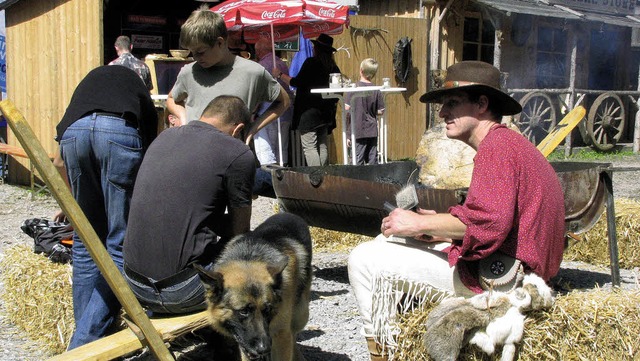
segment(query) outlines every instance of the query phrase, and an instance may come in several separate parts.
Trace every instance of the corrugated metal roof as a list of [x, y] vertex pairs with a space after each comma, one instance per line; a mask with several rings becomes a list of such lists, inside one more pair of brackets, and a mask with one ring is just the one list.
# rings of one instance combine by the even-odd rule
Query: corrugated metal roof
[[[636, 27], [640, 28], [640, 15], [627, 17], [623, 15], [619, 16], [588, 12], [581, 10], [573, 10], [568, 7], [570, 11], [564, 10], [560, 7], [552, 5], [540, 0], [473, 0], [474, 2], [508, 14], [513, 13], [527, 14], [548, 17], [554, 17], [572, 20], [580, 20], [597, 22], [626, 27]], [[16, 3], [21, 0], [0, 0], [0, 10], [3, 10]]]
[[[640, 22], [623, 15], [619, 16], [588, 12], [581, 10], [575, 10], [568, 7], [564, 7], [569, 10], [565, 10], [561, 7], [552, 5], [539, 0], [473, 0], [474, 2], [508, 14], [515, 13], [525, 14], [548, 17], [554, 17], [572, 20], [580, 20], [597, 22], [626, 27], [640, 27]], [[636, 17], [640, 20], [640, 16]]]
[[3, 10], [7, 8], [15, 3], [19, 1], [20, 0], [0, 0], [0, 10]]

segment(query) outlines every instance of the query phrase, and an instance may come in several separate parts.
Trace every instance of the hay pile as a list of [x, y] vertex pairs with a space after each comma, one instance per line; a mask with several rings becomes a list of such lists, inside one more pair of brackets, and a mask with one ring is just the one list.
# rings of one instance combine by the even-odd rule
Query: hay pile
[[313, 242], [313, 247], [314, 251], [346, 252], [348, 252], [360, 243], [374, 239], [373, 237], [356, 234], [341, 232], [315, 227], [310, 227], [310, 231]]
[[[554, 305], [551, 310], [534, 312], [528, 315], [525, 324], [525, 330], [522, 342], [518, 345], [519, 359], [536, 361], [551, 360], [640, 360], [640, 291], [608, 291], [598, 289], [587, 292], [573, 292], [557, 297]], [[399, 348], [394, 357], [395, 360], [430, 360], [423, 348], [422, 336], [425, 331], [424, 325], [430, 311], [436, 304], [429, 304], [422, 309], [402, 316], [400, 325], [401, 333], [398, 340]], [[499, 348], [492, 358], [474, 346], [467, 346], [461, 351], [460, 359], [473, 361], [480, 360], [500, 360]]]
[[4, 256], [0, 262], [1, 278], [4, 285], [4, 291], [1, 296], [9, 320], [24, 330], [27, 336], [42, 345], [50, 355], [64, 352], [74, 330], [73, 311], [71, 289], [71, 265], [52, 262], [42, 254], [35, 254], [31, 248], [25, 245], [18, 245], [6, 249]]
[[[614, 206], [615, 210], [616, 230], [619, 252], [619, 262], [620, 268], [627, 269], [632, 269], [636, 267], [640, 267], [640, 201], [631, 199], [621, 198], [615, 200]], [[582, 235], [583, 239], [581, 241], [573, 242], [565, 252], [563, 259], [566, 261], [580, 261], [595, 265], [609, 266], [610, 262], [609, 257], [606, 212], [603, 212], [603, 214], [595, 225], [589, 230]]]

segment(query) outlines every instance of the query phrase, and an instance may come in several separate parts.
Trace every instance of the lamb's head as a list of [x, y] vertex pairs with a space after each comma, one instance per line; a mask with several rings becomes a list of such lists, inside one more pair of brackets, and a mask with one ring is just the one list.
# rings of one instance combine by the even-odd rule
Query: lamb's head
[[536, 310], [545, 309], [551, 307], [554, 301], [553, 293], [551, 289], [542, 278], [532, 273], [524, 276], [523, 285], [521, 290], [530, 296], [530, 304], [525, 310]]
[[532, 297], [528, 291], [523, 288], [517, 288], [509, 293], [509, 300], [512, 306], [517, 308], [520, 312], [530, 309], [532, 302]]

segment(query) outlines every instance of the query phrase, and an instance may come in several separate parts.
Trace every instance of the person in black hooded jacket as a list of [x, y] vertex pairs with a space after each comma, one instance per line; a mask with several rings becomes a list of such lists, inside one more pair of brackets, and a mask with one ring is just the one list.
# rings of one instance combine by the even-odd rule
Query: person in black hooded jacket
[[336, 126], [335, 122], [337, 99], [323, 99], [321, 94], [312, 94], [311, 89], [329, 87], [330, 74], [341, 72], [332, 56], [336, 50], [333, 46], [333, 38], [325, 34], [321, 34], [318, 38], [311, 41], [314, 45], [314, 56], [306, 59], [296, 77], [291, 77], [277, 69], [273, 69], [273, 75], [287, 84], [297, 88], [294, 104], [294, 111], [291, 129], [300, 131], [301, 137], [301, 142], [307, 165], [312, 166], [323, 166], [328, 164], [328, 149], [327, 145], [328, 135]]

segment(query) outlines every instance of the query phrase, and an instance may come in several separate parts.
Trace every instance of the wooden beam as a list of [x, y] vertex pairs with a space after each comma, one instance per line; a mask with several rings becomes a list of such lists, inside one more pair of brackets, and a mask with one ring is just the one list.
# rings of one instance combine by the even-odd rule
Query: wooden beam
[[149, 319], [125, 280], [106, 250], [89, 221], [73, 197], [69, 189], [23, 116], [9, 100], [2, 100], [0, 104], [0, 110], [10, 125], [12, 130], [41, 176], [59, 205], [70, 220], [75, 230], [85, 244], [91, 256], [107, 282], [129, 316], [142, 331], [145, 337], [145, 342], [160, 361], [175, 360], [159, 335], [153, 327]]
[[552, 128], [548, 134], [537, 146], [537, 147], [546, 158], [578, 124], [585, 116], [587, 110], [582, 106], [578, 106], [565, 115], [565, 116], [559, 123]]
[[[95, 341], [53, 357], [47, 361], [84, 360], [110, 360], [130, 353], [140, 349], [144, 346], [139, 339], [136, 333], [131, 329], [125, 329], [114, 334]], [[150, 320], [154, 327], [160, 333], [163, 341], [171, 341], [180, 336], [189, 332], [199, 329], [208, 325], [208, 311], [202, 311], [198, 313], [175, 317], [155, 319]]]

